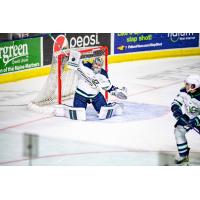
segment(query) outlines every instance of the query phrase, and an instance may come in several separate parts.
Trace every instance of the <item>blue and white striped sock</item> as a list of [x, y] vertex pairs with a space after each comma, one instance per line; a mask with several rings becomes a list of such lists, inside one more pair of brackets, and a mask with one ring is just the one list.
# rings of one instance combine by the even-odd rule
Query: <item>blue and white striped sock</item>
[[189, 150], [187, 142], [181, 144], [177, 144], [178, 150], [180, 156], [183, 157], [187, 156], [189, 154]]

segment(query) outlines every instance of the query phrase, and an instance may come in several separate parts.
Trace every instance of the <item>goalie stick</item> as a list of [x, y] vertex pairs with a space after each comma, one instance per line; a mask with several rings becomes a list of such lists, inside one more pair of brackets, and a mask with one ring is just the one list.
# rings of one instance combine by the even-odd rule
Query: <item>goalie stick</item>
[[[74, 67], [73, 70], [77, 70], [81, 76], [85, 79], [90, 86], [94, 88], [99, 89], [99, 81], [95, 79], [91, 79], [93, 78], [87, 76], [81, 69], [80, 67]], [[57, 42], [51, 34], [49, 34], [50, 38], [57, 44], [61, 51], [63, 53], [68, 57], [69, 55], [64, 51], [63, 50], [61, 46]]]

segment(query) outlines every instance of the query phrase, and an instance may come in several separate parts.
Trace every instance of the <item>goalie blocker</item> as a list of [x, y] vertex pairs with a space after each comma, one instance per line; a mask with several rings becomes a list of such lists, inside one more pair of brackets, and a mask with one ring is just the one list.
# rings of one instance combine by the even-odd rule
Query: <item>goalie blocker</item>
[[[85, 108], [79, 108], [73, 107], [66, 105], [55, 105], [54, 109], [54, 115], [58, 117], [64, 117], [69, 118], [73, 120], [78, 120], [85, 121], [86, 119], [86, 113]], [[101, 120], [103, 120], [111, 118], [113, 116], [121, 115], [123, 112], [123, 104], [115, 103], [115, 102], [113, 103], [109, 103], [108, 106], [102, 106], [99, 115], [98, 113], [98, 118]]]
[[80, 52], [71, 50], [70, 53], [69, 59], [67, 63], [71, 68], [78, 68], [80, 63], [81, 53]]

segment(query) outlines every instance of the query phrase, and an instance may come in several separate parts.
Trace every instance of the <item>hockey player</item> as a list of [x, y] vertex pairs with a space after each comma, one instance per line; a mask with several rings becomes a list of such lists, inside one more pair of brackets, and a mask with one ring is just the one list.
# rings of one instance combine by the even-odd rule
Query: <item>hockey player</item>
[[79, 75], [78, 84], [76, 89], [74, 98], [73, 107], [78, 108], [82, 108], [86, 109], [87, 108], [87, 104], [91, 103], [99, 115], [99, 118], [102, 119], [106, 118], [110, 118], [117, 107], [117, 105], [115, 104], [109, 104], [107, 103], [105, 98], [101, 92], [101, 89], [106, 90], [106, 91], [120, 99], [125, 99], [127, 98], [126, 93], [127, 91], [125, 87], [121, 89], [112, 85], [109, 79], [107, 72], [102, 68], [103, 66], [103, 59], [100, 57], [96, 57], [93, 61], [92, 63], [88, 62], [84, 63], [85, 62], [81, 62], [79, 66], [81, 70], [86, 76], [90, 78], [90, 81], [94, 84], [89, 84], [85, 77], [80, 74]]
[[178, 156], [175, 160], [176, 164], [181, 165], [188, 165], [189, 163], [189, 155], [190, 147], [189, 149], [188, 144], [185, 134], [190, 130], [196, 128], [199, 132], [200, 130], [200, 76], [198, 75], [189, 75], [185, 80], [185, 87], [181, 89], [179, 94], [176, 97], [173, 102], [171, 108], [172, 113], [173, 111], [173, 115], [177, 120], [174, 132], [177, 146], [179, 155]]
[[[85, 62], [80, 59], [80, 53], [75, 51], [70, 51], [70, 56], [68, 61], [68, 65], [72, 68], [70, 69], [77, 71], [78, 77], [78, 82], [75, 93], [72, 107], [68, 106], [65, 106], [65, 116], [75, 120], [86, 120], [86, 112], [87, 105], [91, 103], [98, 114], [99, 119], [106, 119], [112, 117], [113, 115], [117, 115], [122, 113], [123, 109], [119, 104], [115, 103], [111, 104], [107, 102], [105, 98], [101, 92], [102, 90], [106, 91], [120, 99], [127, 99], [127, 90], [124, 86], [121, 89], [117, 87], [112, 85], [109, 79], [107, 72], [102, 68], [104, 63], [103, 59], [99, 56], [94, 58], [92, 62]], [[59, 116], [63, 115], [56, 111], [55, 115]]]

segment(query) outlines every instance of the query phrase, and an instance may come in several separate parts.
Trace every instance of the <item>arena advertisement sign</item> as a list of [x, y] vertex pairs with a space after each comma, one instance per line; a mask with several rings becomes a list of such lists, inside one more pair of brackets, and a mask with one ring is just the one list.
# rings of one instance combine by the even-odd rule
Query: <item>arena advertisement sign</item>
[[33, 39], [27, 39], [0, 43], [0, 74], [6, 73], [19, 71], [37, 67], [40, 67], [41, 65], [40, 43], [40, 38], [35, 38]]
[[199, 45], [199, 33], [115, 33], [114, 36], [114, 54], [125, 53], [144, 51], [150, 51], [155, 50], [170, 49], [179, 48], [198, 47]]
[[[94, 46], [107, 46], [109, 50], [109, 54], [110, 53], [111, 39], [111, 34], [109, 33], [53, 33], [55, 34], [50, 34], [55, 38], [56, 38], [60, 35], [65, 35], [68, 44], [70, 48], [74, 48]], [[53, 46], [54, 43], [50, 36], [45, 36], [43, 39], [43, 57], [44, 65], [48, 65], [50, 64], [52, 60]]]

